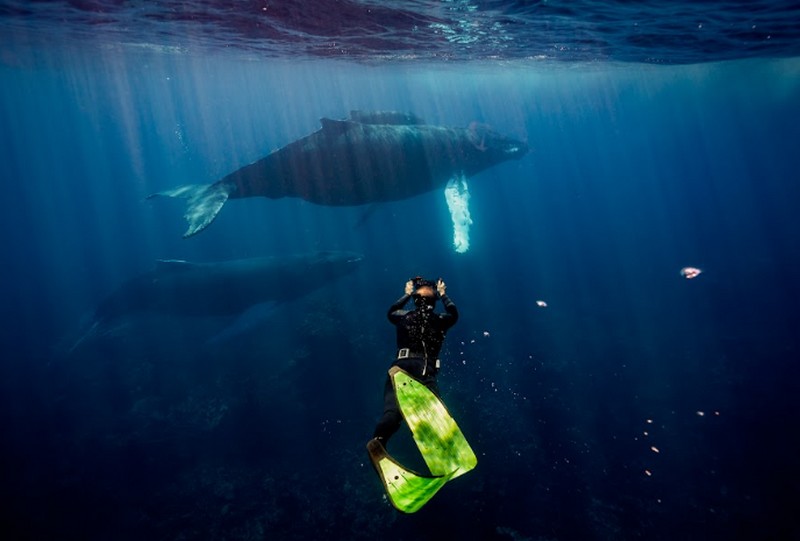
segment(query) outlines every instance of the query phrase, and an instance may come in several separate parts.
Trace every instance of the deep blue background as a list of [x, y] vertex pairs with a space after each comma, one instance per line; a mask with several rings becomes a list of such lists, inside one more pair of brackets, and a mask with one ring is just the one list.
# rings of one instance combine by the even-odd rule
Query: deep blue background
[[[3, 529], [31, 538], [298, 539], [306, 538], [469, 539], [787, 539], [798, 535], [797, 394], [800, 164], [800, 65], [795, 58], [667, 67], [632, 65], [400, 65], [389, 68], [318, 62], [257, 62], [237, 56], [196, 56], [110, 49], [60, 56], [51, 53], [0, 67], [0, 158], [3, 303], [0, 309]], [[528, 142], [533, 152], [519, 162], [502, 164], [472, 179], [473, 248], [466, 254], [455, 254], [444, 196], [434, 193], [379, 208], [364, 225], [355, 227], [363, 210], [318, 207], [296, 200], [231, 200], [208, 231], [184, 241], [180, 202], [144, 202], [146, 194], [188, 182], [210, 182], [317, 128], [320, 117], [342, 118], [352, 109], [408, 110], [435, 124], [464, 125], [476, 120]], [[362, 448], [380, 412], [382, 383], [393, 349], [393, 330], [382, 316], [409, 275], [443, 276], [463, 316], [446, 341], [439, 387], [480, 458], [477, 470], [449, 485], [417, 516], [399, 516], [387, 505]], [[225, 322], [138, 317], [67, 355], [95, 305], [119, 284], [162, 258], [216, 260], [317, 250], [357, 250], [367, 257], [360, 271], [289, 307], [256, 332], [222, 349], [207, 349], [201, 340]], [[678, 270], [689, 264], [705, 270], [695, 281], [682, 279]], [[398, 441], [396, 452], [413, 462], [409, 442]]]

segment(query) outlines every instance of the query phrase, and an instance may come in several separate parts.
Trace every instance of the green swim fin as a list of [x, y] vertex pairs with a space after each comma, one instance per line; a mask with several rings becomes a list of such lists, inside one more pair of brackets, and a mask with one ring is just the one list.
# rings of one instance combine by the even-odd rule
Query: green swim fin
[[424, 385], [397, 366], [390, 368], [389, 373], [395, 387], [397, 399], [402, 413], [412, 432], [413, 437], [432, 475], [458, 477], [477, 466], [477, 458], [458, 426], [441, 400]]
[[440, 399], [426, 387], [400, 368], [393, 366], [388, 373], [392, 379], [400, 409], [410, 428], [414, 439], [428, 467], [433, 475], [429, 476], [420, 474], [406, 468], [393, 459], [377, 439], [371, 440], [367, 445], [371, 460], [383, 483], [390, 501], [399, 510], [406, 513], [414, 513], [431, 499], [446, 482], [474, 468], [477, 463], [477, 458], [457, 425]]
[[432, 477], [419, 474], [402, 466], [389, 456], [385, 449], [377, 439], [372, 439], [367, 445], [371, 460], [383, 483], [390, 501], [395, 508], [404, 513], [413, 513], [417, 511], [435, 495], [438, 491], [452, 476], [445, 476]]

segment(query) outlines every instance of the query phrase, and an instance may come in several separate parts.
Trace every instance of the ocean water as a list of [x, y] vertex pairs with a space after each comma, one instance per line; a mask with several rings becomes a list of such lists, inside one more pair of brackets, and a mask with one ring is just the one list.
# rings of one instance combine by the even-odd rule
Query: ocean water
[[[4, 539], [288, 539], [497, 540], [674, 539], [797, 539], [800, 478], [797, 456], [800, 306], [800, 152], [800, 12], [789, 2], [685, 2], [660, 6], [589, 2], [239, 2], [226, 9], [208, 2], [0, 2], [0, 217], [2, 241], [0, 324], [0, 533]], [[457, 254], [447, 205], [441, 190], [372, 208], [319, 206], [295, 198], [230, 200], [207, 230], [185, 240], [182, 201], [145, 200], [148, 194], [188, 183], [210, 183], [319, 128], [321, 118], [345, 119], [351, 110], [408, 111], [435, 125], [467, 126], [476, 121], [530, 145], [525, 158], [500, 164], [470, 178], [470, 250]], [[383, 381], [395, 350], [394, 330], [383, 315], [415, 274], [445, 280], [462, 317], [446, 339], [438, 387], [479, 458], [477, 469], [449, 483], [419, 513], [404, 516], [390, 507], [364, 448], [381, 413]], [[228, 340], [210, 340], [232, 324], [228, 315], [184, 315], [133, 310], [93, 328], [95, 308], [123, 284], [167, 258], [209, 262], [319, 251], [358, 251], [364, 259], [355, 271], [281, 303]], [[405, 429], [393, 439], [390, 451], [414, 467], [424, 468]], [[198, 294], [223, 299], [227, 288], [220, 284]], [[687, 265], [703, 270], [694, 280], [680, 275]]]

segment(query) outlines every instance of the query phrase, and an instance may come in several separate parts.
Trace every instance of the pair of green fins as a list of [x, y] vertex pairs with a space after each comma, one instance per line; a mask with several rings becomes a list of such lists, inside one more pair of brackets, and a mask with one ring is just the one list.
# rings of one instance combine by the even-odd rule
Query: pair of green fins
[[367, 445], [371, 460], [385, 487], [388, 497], [395, 508], [406, 513], [414, 513], [432, 498], [445, 483], [473, 469], [477, 464], [477, 458], [457, 425], [440, 399], [421, 383], [398, 367], [392, 367], [389, 371], [396, 393], [398, 404], [431, 475], [423, 475], [407, 469], [392, 458], [378, 440], [373, 439]]

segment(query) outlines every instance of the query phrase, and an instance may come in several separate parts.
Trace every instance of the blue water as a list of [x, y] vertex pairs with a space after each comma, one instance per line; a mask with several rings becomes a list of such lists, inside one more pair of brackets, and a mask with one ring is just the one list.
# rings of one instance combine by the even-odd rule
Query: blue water
[[[36, 3], [4, 2], [0, 14], [0, 150], [2, 278], [0, 389], [0, 531], [4, 539], [385, 539], [545, 540], [600, 539], [798, 539], [797, 428], [800, 235], [800, 153], [800, 71], [796, 9], [788, 4], [693, 3], [631, 16], [626, 4], [585, 3], [583, 11], [558, 3], [417, 3], [415, 12], [376, 3], [319, 3], [317, 16], [288, 1], [272, 22], [276, 36], [243, 24], [251, 4], [211, 17], [209, 4]], [[438, 191], [379, 207], [359, 226], [365, 208], [318, 207], [298, 199], [229, 201], [209, 229], [187, 240], [180, 201], [144, 201], [147, 194], [182, 184], [211, 182], [319, 128], [320, 117], [344, 118], [351, 109], [410, 111], [433, 124], [464, 126], [475, 120], [528, 143], [532, 150], [523, 160], [500, 164], [470, 179], [472, 234], [470, 251], [456, 254], [445, 199]], [[400, 515], [387, 502], [364, 449], [381, 412], [383, 380], [394, 351], [394, 330], [383, 315], [410, 276], [443, 277], [462, 316], [445, 341], [439, 385], [445, 401], [478, 455], [478, 468], [448, 484], [416, 515]], [[208, 344], [229, 322], [226, 318], [131, 314], [81, 341], [97, 304], [129, 278], [152, 268], [156, 259], [215, 261], [317, 250], [353, 250], [365, 255], [359, 270], [282, 307], [259, 326], [222, 345]], [[660, 27], [647, 41], [616, 31], [638, 17]], [[717, 29], [713, 43], [677, 38], [698, 20]], [[339, 33], [350, 45], [344, 58], [319, 51], [319, 42]], [[391, 450], [421, 468], [407, 433], [399, 433]], [[445, 27], [461, 29], [462, 40], [431, 38]], [[691, 281], [678, 274], [687, 265], [704, 271]], [[747, 23], [756, 29], [735, 41], [735, 29]], [[537, 20], [552, 31], [545, 36], [529, 30]], [[554, 44], [574, 40], [583, 44], [559, 50]]]

